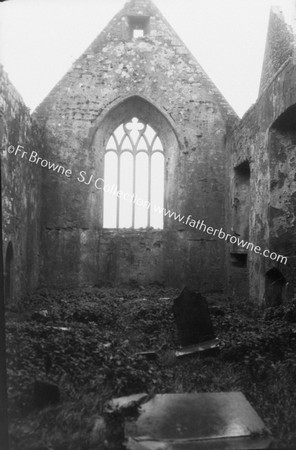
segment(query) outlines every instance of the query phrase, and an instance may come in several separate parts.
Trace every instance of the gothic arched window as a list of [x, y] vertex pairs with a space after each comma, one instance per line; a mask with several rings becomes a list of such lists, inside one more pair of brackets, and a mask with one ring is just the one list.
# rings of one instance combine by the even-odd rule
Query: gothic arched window
[[108, 228], [144, 228], [148, 227], [163, 228], [164, 172], [164, 150], [159, 137], [150, 125], [141, 122], [135, 117], [130, 121], [122, 124], [115, 129], [107, 142], [104, 161], [104, 214], [103, 227]]

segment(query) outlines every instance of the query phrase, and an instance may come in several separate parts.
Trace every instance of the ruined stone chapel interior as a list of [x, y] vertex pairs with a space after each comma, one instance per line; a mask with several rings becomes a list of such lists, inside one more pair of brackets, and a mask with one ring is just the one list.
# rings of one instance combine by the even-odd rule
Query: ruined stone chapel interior
[[[151, 0], [130, 0], [86, 50], [32, 114], [2, 69], [0, 89], [2, 160], [1, 158], [5, 292], [6, 302], [17, 302], [40, 286], [61, 287], [132, 283], [144, 286], [153, 283], [182, 288], [186, 286], [203, 293], [224, 293], [249, 299], [258, 304], [276, 305], [296, 296], [296, 68], [295, 35], [278, 9], [271, 11], [258, 100], [240, 120], [234, 111]], [[235, 244], [212, 233], [215, 228], [261, 248], [261, 252]], [[268, 257], [262, 255], [263, 248], [269, 250]]]

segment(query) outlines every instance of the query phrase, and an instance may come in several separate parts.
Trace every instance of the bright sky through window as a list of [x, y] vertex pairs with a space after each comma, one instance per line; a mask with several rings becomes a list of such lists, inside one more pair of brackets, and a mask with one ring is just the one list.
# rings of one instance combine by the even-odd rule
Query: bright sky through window
[[144, 30], [142, 29], [134, 29], [133, 32], [133, 37], [135, 38], [139, 38], [144, 36]]
[[157, 134], [150, 125], [141, 123], [137, 118], [133, 118], [131, 121], [120, 125], [109, 138], [106, 148], [104, 171], [104, 177], [105, 185], [116, 186], [118, 191], [123, 193], [119, 196], [114, 195], [114, 191], [104, 192], [104, 216], [103, 227], [108, 228], [144, 228], [148, 227], [163, 228], [163, 216], [155, 209], [163, 207], [164, 191], [164, 153], [162, 144]]

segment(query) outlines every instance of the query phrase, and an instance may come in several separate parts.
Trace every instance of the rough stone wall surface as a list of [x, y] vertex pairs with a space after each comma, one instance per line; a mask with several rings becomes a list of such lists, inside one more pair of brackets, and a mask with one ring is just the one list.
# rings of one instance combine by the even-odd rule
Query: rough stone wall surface
[[295, 120], [296, 88], [295, 82], [296, 76], [296, 66], [291, 57], [282, 67], [277, 76], [259, 98], [257, 102], [247, 113], [229, 136], [227, 145], [229, 153], [230, 185], [228, 225], [232, 226], [231, 222], [234, 190], [234, 168], [245, 160], [250, 162], [250, 197], [251, 201], [249, 211], [249, 242], [261, 246], [262, 250], [267, 249], [272, 252], [276, 252], [288, 258], [287, 264], [267, 258], [250, 250], [248, 254], [250, 297], [253, 301], [264, 303], [266, 300], [265, 296], [266, 272], [273, 267], [279, 270], [290, 284], [289, 297], [295, 296], [295, 245], [290, 245], [295, 239], [295, 185], [294, 181], [295, 173], [295, 165], [293, 151], [295, 143], [295, 132], [296, 124]]
[[272, 7], [270, 14], [269, 23], [262, 71], [259, 94], [261, 94], [271, 81], [281, 67], [289, 58], [293, 56], [294, 40], [292, 29], [286, 24], [283, 14], [278, 7]]
[[270, 186], [271, 190], [270, 197], [269, 215], [270, 225], [270, 244], [277, 253], [285, 255], [289, 258], [289, 263], [285, 269], [285, 277], [289, 283], [289, 293], [296, 294], [296, 282], [295, 278], [296, 258], [296, 229], [295, 225], [296, 221], [296, 163], [295, 159], [296, 149], [296, 104], [290, 108], [274, 123], [269, 135], [270, 175]]
[[[135, 231], [119, 230], [110, 232], [102, 229], [102, 192], [77, 180], [80, 171], [85, 170], [88, 176], [103, 177], [104, 148], [111, 133], [124, 117], [124, 109], [129, 120], [133, 117], [133, 105], [139, 118], [148, 122], [156, 129], [165, 145], [166, 182], [165, 207], [184, 216], [189, 214], [216, 229], [225, 225], [225, 202], [226, 176], [225, 137], [228, 129], [238, 118], [196, 61], [151, 2], [136, 0], [128, 3], [76, 62], [36, 111], [36, 117], [43, 128], [45, 147], [41, 157], [70, 169], [73, 173], [68, 177], [43, 168], [42, 277], [53, 283], [98, 283], [112, 275], [114, 283], [134, 279], [141, 282], [161, 281], [181, 285], [186, 283], [201, 290], [223, 290], [225, 283], [225, 244], [211, 236], [172, 219], [165, 218], [164, 231], [149, 230]], [[145, 17], [147, 34], [138, 39], [132, 38], [132, 27], [140, 17]]]
[[28, 152], [37, 147], [39, 136], [38, 127], [32, 123], [28, 109], [24, 104], [20, 96], [14, 88], [2, 68], [0, 68], [0, 101], [1, 115], [0, 120], [1, 124], [0, 128], [2, 185], [2, 201], [4, 253], [4, 272], [8, 271], [5, 265], [8, 245], [11, 241], [13, 256], [11, 271], [12, 298], [16, 301], [35, 288], [38, 282], [39, 263], [38, 259], [39, 251], [39, 232], [40, 222], [39, 218], [40, 196], [40, 189], [41, 185], [39, 175], [28, 162], [25, 155], [22, 159], [22, 152], [18, 151], [17, 154], [8, 152], [8, 148], [23, 146], [23, 150]]

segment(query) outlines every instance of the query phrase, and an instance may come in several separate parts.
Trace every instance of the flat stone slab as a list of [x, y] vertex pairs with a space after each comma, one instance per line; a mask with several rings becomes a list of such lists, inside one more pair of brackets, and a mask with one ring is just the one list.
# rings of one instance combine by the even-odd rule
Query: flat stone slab
[[155, 360], [157, 359], [157, 355], [156, 351], [144, 351], [142, 352], [138, 352], [134, 355], [137, 356], [141, 356], [147, 359], [148, 360]]
[[199, 344], [180, 348], [175, 353], [175, 357], [180, 357], [189, 355], [202, 352], [207, 352], [220, 349], [219, 348], [220, 340], [217, 338], [210, 340]]
[[268, 448], [272, 441], [269, 431], [243, 394], [239, 392], [222, 392], [218, 393], [172, 394], [157, 395], [147, 402], [141, 405], [139, 417], [135, 420], [125, 421], [125, 436], [128, 440], [127, 449], [132, 450], [218, 450], [260, 449]]
[[166, 442], [143, 440], [143, 442], [129, 438], [126, 449], [129, 450], [258, 450], [271, 448], [272, 439], [267, 437], [259, 437], [254, 439], [248, 438], [238, 438], [214, 440], [205, 440], [179, 443], [177, 442], [170, 443]]

